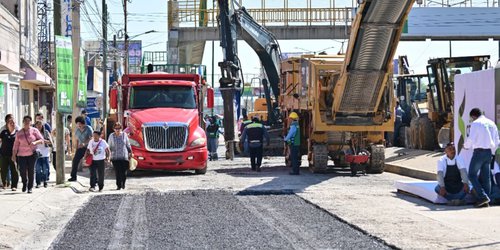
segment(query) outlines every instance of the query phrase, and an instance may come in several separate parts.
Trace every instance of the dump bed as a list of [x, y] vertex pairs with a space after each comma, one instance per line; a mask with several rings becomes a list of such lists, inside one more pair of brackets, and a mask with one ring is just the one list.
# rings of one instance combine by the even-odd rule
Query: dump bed
[[200, 83], [200, 75], [194, 74], [178, 74], [158, 73], [152, 73], [148, 74], [133, 74], [123, 75], [122, 80], [123, 85], [127, 85], [131, 82], [137, 81], [158, 80], [172, 80], [187, 81], [194, 82], [198, 84]]
[[415, 0], [365, 0], [360, 6], [355, 20], [352, 26], [350, 40], [343, 69], [338, 83], [336, 84], [334, 96], [335, 98], [332, 113], [338, 116], [351, 116], [364, 117], [369, 116], [378, 111], [384, 89], [387, 83], [391, 69], [392, 60], [399, 41], [406, 18]]

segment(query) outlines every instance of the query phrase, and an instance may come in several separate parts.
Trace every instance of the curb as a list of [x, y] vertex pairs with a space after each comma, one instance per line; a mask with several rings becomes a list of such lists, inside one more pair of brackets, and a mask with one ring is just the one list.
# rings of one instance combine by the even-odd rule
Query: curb
[[437, 174], [421, 170], [406, 167], [392, 163], [385, 163], [385, 171], [388, 172], [396, 174], [414, 178], [424, 180], [436, 180], [437, 178]]

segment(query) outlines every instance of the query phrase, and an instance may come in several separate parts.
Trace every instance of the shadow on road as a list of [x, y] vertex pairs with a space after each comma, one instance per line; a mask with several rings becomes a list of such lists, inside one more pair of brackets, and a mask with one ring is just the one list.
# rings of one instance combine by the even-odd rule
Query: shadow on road
[[291, 194], [289, 193], [300, 193], [310, 187], [337, 177], [359, 178], [363, 178], [363, 176], [359, 175], [355, 177], [351, 177], [351, 171], [347, 168], [340, 168], [330, 165], [325, 173], [311, 173], [307, 167], [301, 167], [300, 171], [300, 175], [289, 175], [290, 168], [288, 168], [281, 164], [272, 164], [268, 165], [264, 161], [261, 172], [252, 171], [248, 163], [244, 165], [247, 167], [223, 168], [213, 170], [219, 174], [226, 174], [234, 177], [255, 178], [267, 178], [271, 177], [272, 179], [264, 183], [249, 187], [239, 193], [242, 194], [275, 193]]
[[392, 153], [391, 154], [392, 156], [387, 157], [385, 161], [390, 162], [400, 160], [407, 160], [417, 158], [421, 156], [438, 157], [442, 157], [443, 153], [439, 151], [431, 151], [419, 150], [402, 148], [398, 148]]
[[450, 206], [443, 204], [435, 204], [424, 199], [419, 197], [398, 192], [391, 192], [398, 198], [407, 201], [419, 207], [425, 207], [431, 211], [454, 211], [468, 209], [475, 209], [472, 205], [456, 206]]

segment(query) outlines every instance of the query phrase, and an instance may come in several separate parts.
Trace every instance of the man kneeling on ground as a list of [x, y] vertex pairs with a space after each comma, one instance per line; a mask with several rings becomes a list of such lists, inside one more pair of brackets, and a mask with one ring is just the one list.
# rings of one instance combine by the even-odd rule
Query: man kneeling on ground
[[445, 149], [445, 155], [438, 161], [437, 172], [437, 178], [438, 184], [435, 189], [436, 192], [448, 200], [448, 205], [465, 205], [465, 196], [470, 191], [468, 182], [469, 183], [466, 167], [461, 158], [457, 154], [453, 143], [449, 143]]

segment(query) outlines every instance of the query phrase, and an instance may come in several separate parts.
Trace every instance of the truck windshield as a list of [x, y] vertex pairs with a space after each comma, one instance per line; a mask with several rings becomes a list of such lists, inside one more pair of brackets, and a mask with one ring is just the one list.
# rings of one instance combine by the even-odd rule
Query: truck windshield
[[130, 98], [130, 108], [133, 109], [155, 108], [162, 107], [175, 108], [192, 109], [196, 108], [195, 94], [193, 88], [188, 86], [136, 86], [131, 89]]

